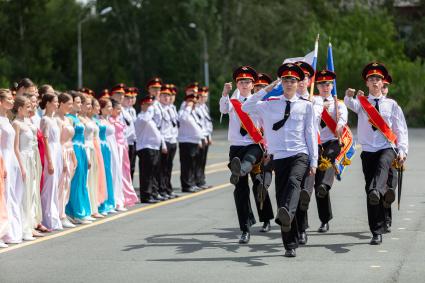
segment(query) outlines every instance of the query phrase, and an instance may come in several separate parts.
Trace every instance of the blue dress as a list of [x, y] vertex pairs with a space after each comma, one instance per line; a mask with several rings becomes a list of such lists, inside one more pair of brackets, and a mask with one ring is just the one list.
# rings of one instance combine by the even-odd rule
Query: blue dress
[[68, 216], [75, 218], [82, 219], [91, 215], [90, 203], [87, 185], [88, 171], [88, 160], [85, 145], [84, 131], [85, 127], [80, 121], [77, 116], [70, 114], [66, 115], [71, 118], [75, 129], [75, 133], [73, 139], [73, 146], [77, 161], [77, 167], [74, 175], [71, 181], [70, 196], [69, 201], [66, 207], [65, 211]]
[[107, 127], [97, 119], [94, 119], [99, 127], [99, 134], [101, 150], [104, 162], [104, 166], [106, 178], [107, 190], [107, 198], [104, 203], [99, 206], [99, 212], [101, 213], [108, 212], [115, 208], [115, 201], [114, 196], [113, 183], [111, 165], [111, 151], [106, 138], [106, 131]]

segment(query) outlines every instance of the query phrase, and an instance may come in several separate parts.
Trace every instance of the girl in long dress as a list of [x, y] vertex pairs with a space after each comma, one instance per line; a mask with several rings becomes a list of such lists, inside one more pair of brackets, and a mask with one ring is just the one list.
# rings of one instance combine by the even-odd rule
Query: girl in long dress
[[100, 132], [99, 121], [97, 118], [100, 113], [100, 106], [98, 100], [92, 97], [92, 110], [89, 114], [89, 118], [95, 123], [96, 127], [94, 133], [94, 138], [93, 142], [95, 154], [96, 155], [97, 171], [96, 185], [97, 207], [104, 203], [107, 198], [107, 188], [105, 172], [103, 156], [102, 155], [100, 143]]
[[72, 96], [66, 93], [62, 93], [58, 95], [59, 107], [55, 115], [55, 117], [61, 130], [61, 135], [60, 139], [62, 150], [62, 154], [63, 168], [59, 183], [59, 195], [58, 199], [59, 205], [59, 212], [62, 225], [65, 228], [72, 228], [76, 226], [69, 221], [65, 213], [65, 207], [69, 200], [71, 181], [73, 177], [77, 164], [76, 156], [75, 155], [72, 140], [75, 131], [71, 119], [65, 116], [73, 110], [73, 100]]
[[9, 89], [0, 89], [0, 121], [1, 143], [0, 149], [7, 174], [5, 181], [5, 191], [8, 217], [10, 226], [8, 233], [3, 238], [4, 242], [16, 244], [22, 242], [23, 234], [22, 227], [21, 210], [22, 196], [24, 187], [18, 161], [14, 152], [14, 146], [15, 132], [6, 114], [13, 108], [14, 99]]
[[51, 93], [44, 94], [40, 103], [40, 108], [46, 111], [40, 123], [40, 127], [43, 134], [43, 138], [45, 146], [45, 153], [44, 158], [45, 162], [44, 171], [44, 181], [41, 196], [43, 215], [43, 225], [52, 230], [63, 230], [63, 228], [60, 217], [58, 196], [59, 198], [59, 180], [62, 173], [62, 151], [60, 141], [60, 129], [54, 116], [54, 114], [58, 107], [58, 98], [56, 94]]
[[16, 97], [12, 111], [15, 116], [15, 118], [12, 125], [15, 131], [15, 137], [14, 146], [15, 152], [20, 168], [25, 187], [24, 187], [22, 203], [22, 209], [23, 239], [28, 241], [35, 240], [32, 234], [40, 234], [33, 229], [36, 227], [35, 210], [35, 195], [39, 193], [39, 185], [36, 178], [37, 170], [36, 157], [36, 153], [34, 150], [34, 146], [37, 142], [36, 135], [37, 129], [31, 122], [29, 119], [29, 113], [31, 109], [31, 104], [28, 98], [21, 95]]
[[80, 113], [80, 120], [85, 124], [85, 130], [84, 134], [85, 138], [85, 143], [90, 166], [88, 173], [88, 187], [92, 220], [95, 220], [95, 218], [101, 218], [105, 216], [99, 214], [98, 210], [99, 202], [97, 193], [98, 191], [98, 185], [99, 181], [98, 176], [99, 167], [96, 156], [94, 143], [95, 137], [98, 133], [98, 128], [95, 122], [88, 116], [92, 109], [92, 97], [83, 94], [84, 98], [84, 101], [82, 105], [82, 110]]
[[77, 161], [77, 165], [74, 176], [71, 181], [70, 197], [65, 210], [67, 215], [72, 218], [73, 222], [79, 224], [89, 224], [93, 222], [87, 219], [91, 214], [90, 203], [87, 185], [87, 180], [89, 163], [86, 151], [84, 134], [85, 128], [84, 124], [80, 120], [78, 114], [81, 110], [82, 100], [82, 95], [78, 92], [72, 92], [73, 102], [73, 110], [66, 116], [71, 118], [74, 126], [75, 133], [73, 137], [73, 145], [74, 151]]
[[[7, 172], [5, 171], [4, 166], [3, 160], [1, 152], [0, 153], [0, 248], [6, 248], [9, 246], [8, 245], [4, 243], [3, 238], [7, 233], [9, 229], [9, 225], [7, 209], [6, 205], [5, 186], [5, 180]], [[1, 139], [1, 131], [0, 133], [0, 141]]]
[[118, 164], [122, 166], [118, 170], [120, 170], [122, 175], [122, 188], [124, 200], [123, 207], [118, 207], [117, 210], [127, 210], [123, 208], [132, 206], [139, 201], [136, 193], [132, 184], [131, 174], [130, 167], [130, 162], [128, 154], [128, 147], [124, 132], [126, 125], [120, 122], [121, 107], [121, 103], [112, 100], [113, 109], [109, 121], [114, 125], [115, 129], [115, 136], [117, 145], [118, 153]]
[[112, 144], [108, 141], [107, 136], [114, 136], [114, 126], [109, 122], [108, 117], [112, 110], [112, 104], [109, 98], [101, 98], [99, 102], [101, 110], [101, 115], [98, 120], [100, 143], [102, 155], [104, 162], [104, 168], [106, 177], [107, 191], [107, 199], [100, 205], [99, 210], [103, 215], [107, 215], [109, 213], [116, 213], [115, 206], [114, 181], [113, 176], [114, 174], [112, 170], [112, 151], [110, 145]]
[[[43, 232], [49, 232], [50, 230], [45, 227], [42, 223], [42, 216], [41, 193], [43, 175], [44, 151], [44, 146], [43, 135], [40, 129], [40, 125], [41, 119], [36, 112], [39, 106], [39, 102], [36, 95], [33, 93], [25, 93], [24, 95], [28, 98], [31, 104], [31, 109], [29, 114], [31, 123], [36, 129], [36, 142], [34, 145], [35, 158], [36, 166], [35, 178], [37, 183], [37, 190], [34, 196], [34, 216], [36, 223], [36, 230]], [[33, 233], [37, 237], [45, 235], [43, 234]]]

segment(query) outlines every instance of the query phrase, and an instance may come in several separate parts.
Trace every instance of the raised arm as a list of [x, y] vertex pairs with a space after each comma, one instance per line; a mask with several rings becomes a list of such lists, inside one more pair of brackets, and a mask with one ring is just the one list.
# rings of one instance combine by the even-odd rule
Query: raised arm
[[[358, 113], [360, 109], [360, 104], [358, 100], [354, 98], [355, 90], [350, 88], [348, 89], [347, 89], [345, 94], [344, 101], [345, 105], [351, 110], [356, 113]], [[357, 93], [357, 95], [364, 95], [364, 94], [360, 89]]]

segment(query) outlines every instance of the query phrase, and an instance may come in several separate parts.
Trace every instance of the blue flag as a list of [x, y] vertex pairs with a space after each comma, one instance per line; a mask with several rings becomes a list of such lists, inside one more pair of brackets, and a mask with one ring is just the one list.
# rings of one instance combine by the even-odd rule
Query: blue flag
[[[328, 46], [327, 57], [327, 69], [333, 72], [335, 72], [334, 64], [333, 59], [332, 46], [330, 42]], [[334, 78], [333, 84], [333, 88], [331, 91], [332, 96], [336, 96], [337, 94], [336, 85], [336, 81]]]

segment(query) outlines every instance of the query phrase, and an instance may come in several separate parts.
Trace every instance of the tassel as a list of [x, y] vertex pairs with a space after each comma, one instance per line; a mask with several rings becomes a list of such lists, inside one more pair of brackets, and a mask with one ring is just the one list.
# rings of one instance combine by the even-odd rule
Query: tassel
[[325, 171], [333, 166], [332, 165], [332, 164], [329, 158], [328, 158], [321, 156], [319, 162], [320, 163], [318, 169], [321, 171]]
[[255, 164], [252, 169], [251, 171], [253, 174], [257, 174], [261, 173], [261, 163], [257, 163], [259, 164]]
[[351, 159], [350, 161], [345, 153], [344, 158], [341, 163], [342, 165], [346, 166], [351, 165]]
[[395, 158], [392, 162], [392, 166], [393, 168], [399, 170], [397, 169], [402, 169], [404, 172], [405, 168], [404, 165], [403, 165], [399, 163], [397, 158]]

